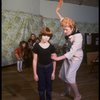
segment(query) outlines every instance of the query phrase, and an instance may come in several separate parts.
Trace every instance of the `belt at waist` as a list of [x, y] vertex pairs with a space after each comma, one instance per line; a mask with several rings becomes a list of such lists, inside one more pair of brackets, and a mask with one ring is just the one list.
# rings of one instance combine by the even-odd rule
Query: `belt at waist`
[[40, 64], [41, 63], [36, 64], [39, 66], [37, 67], [41, 67], [45, 68], [49, 67], [53, 65], [52, 61], [51, 63], [50, 63], [46, 65]]

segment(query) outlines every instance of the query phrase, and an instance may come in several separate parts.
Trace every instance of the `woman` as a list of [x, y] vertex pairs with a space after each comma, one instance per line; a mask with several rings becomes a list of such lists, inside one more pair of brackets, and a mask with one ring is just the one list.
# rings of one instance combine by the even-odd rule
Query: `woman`
[[33, 57], [34, 55], [33, 64], [34, 80], [38, 82], [38, 88], [40, 99], [41, 100], [52, 100], [51, 93], [52, 95], [52, 80], [56, 79], [55, 78], [56, 62], [51, 59], [51, 55], [55, 55], [56, 53], [55, 54], [55, 50], [54, 46], [48, 41], [52, 38], [52, 33], [48, 27], [44, 27], [41, 31], [39, 36], [40, 40], [40, 42], [36, 43], [33, 49]]
[[57, 57], [58, 56], [53, 56], [51, 57], [52, 59], [57, 61], [61, 60], [65, 60], [64, 61], [60, 70], [59, 75], [60, 79], [61, 79], [66, 83], [67, 89], [67, 93], [70, 93], [71, 89], [73, 91], [74, 95], [74, 100], [80, 100], [81, 98], [81, 94], [79, 92], [76, 82], [76, 77], [77, 71], [79, 68], [83, 58], [83, 54], [82, 45], [83, 38], [81, 33], [76, 29], [76, 25], [74, 21], [71, 19], [67, 17], [64, 18], [64, 16], [63, 18], [59, 12], [60, 9], [59, 6], [56, 9], [56, 13], [58, 16], [60, 20], [61, 25], [64, 31], [65, 37], [67, 42], [66, 45], [67, 45], [66, 52], [64, 55]]

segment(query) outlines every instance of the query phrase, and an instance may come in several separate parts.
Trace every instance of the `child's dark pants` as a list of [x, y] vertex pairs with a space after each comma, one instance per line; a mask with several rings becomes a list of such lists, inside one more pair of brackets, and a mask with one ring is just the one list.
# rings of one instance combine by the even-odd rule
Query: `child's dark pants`
[[51, 63], [47, 65], [44, 65], [38, 64], [37, 71], [39, 79], [38, 84], [38, 88], [40, 99], [41, 100], [52, 100], [52, 93], [51, 95], [52, 89], [52, 83], [51, 76], [53, 69], [53, 64]]

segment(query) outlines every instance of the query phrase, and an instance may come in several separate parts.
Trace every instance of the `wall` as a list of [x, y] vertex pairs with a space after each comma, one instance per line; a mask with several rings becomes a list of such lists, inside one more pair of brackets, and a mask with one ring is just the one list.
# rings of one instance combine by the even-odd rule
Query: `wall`
[[[48, 18], [57, 18], [57, 16], [55, 12], [56, 7], [58, 2], [54, 1], [42, 0], [2, 0], [2, 9], [5, 10], [17, 11], [21, 11], [31, 13], [35, 15], [41, 15]], [[78, 22], [96, 23], [98, 23], [99, 16], [98, 15], [98, 10], [100, 10], [96, 7], [85, 6], [72, 4], [68, 3], [64, 3], [61, 9], [61, 13], [65, 16], [71, 17], [72, 18]]]
[[39, 15], [40, 13], [40, 0], [2, 0], [2, 9], [4, 10], [17, 11], [21, 11], [34, 14], [35, 15]]
[[[32, 32], [38, 35], [39, 32], [41, 27], [44, 25], [48, 26], [52, 30], [54, 34], [52, 39], [51, 42], [60, 46], [63, 45], [64, 42], [64, 38], [62, 29], [61, 29], [59, 21], [55, 13], [57, 2], [52, 2], [44, 0], [2, 0], [2, 66], [4, 66], [16, 63], [16, 60], [14, 54], [14, 50], [18, 45], [21, 40], [27, 40]], [[86, 33], [98, 33], [98, 8], [93, 7], [77, 6], [79, 5], [64, 4], [62, 9], [61, 10], [61, 14], [62, 12], [65, 16], [69, 15], [68, 16], [76, 20], [78, 28], [83, 34]], [[59, 49], [58, 51], [60, 52]], [[57, 48], [59, 48], [58, 46]], [[43, 16], [40, 16], [41, 15]]]
[[[99, 20], [98, 16], [99, 17], [98, 15], [99, 9], [96, 7], [85, 6], [72, 4], [68, 3], [64, 3], [61, 9], [61, 14], [63, 14], [65, 16], [71, 17], [72, 18], [78, 22], [82, 22], [93, 23], [98, 23], [98, 18]], [[58, 3], [59, 2], [54, 1], [42, 0], [40, 0], [40, 6], [41, 10], [40, 8], [40, 14], [45, 17], [50, 18], [57, 18], [56, 13], [55, 15], [55, 10]]]
[[[64, 44], [65, 41], [64, 37], [63, 32], [58, 19], [53, 18], [49, 18], [43, 17], [39, 15], [35, 15], [27, 13], [15, 11], [10, 11], [6, 10], [2, 12], [2, 66], [4, 66], [16, 63], [16, 60], [14, 54], [14, 50], [17, 46], [18, 48], [19, 43], [21, 40], [25, 40], [27, 41], [30, 36], [31, 33], [35, 33], [38, 37], [38, 35], [42, 26], [46, 25], [46, 26], [50, 27], [50, 28], [54, 34], [53, 33], [53, 37], [51, 41], [54, 45], [55, 43], [56, 48], [60, 55], [62, 52], [61, 46]], [[85, 33], [98, 33], [98, 24], [81, 23], [78, 22], [77, 25], [81, 33], [82, 31], [83, 35]]]

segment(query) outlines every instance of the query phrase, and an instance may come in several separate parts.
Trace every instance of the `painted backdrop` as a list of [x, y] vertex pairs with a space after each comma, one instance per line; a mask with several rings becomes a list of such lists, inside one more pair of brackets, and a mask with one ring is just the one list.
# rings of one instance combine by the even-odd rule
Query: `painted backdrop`
[[[2, 11], [2, 66], [8, 65], [16, 63], [16, 60], [14, 54], [14, 49], [19, 46], [18, 45], [21, 40], [23, 40], [27, 41], [30, 36], [31, 32], [32, 33], [36, 34], [37, 37], [40, 31], [42, 26], [47, 26], [51, 28], [49, 29], [51, 29], [53, 33], [53, 37], [51, 41], [55, 46], [57, 50], [59, 53], [60, 55], [62, 52], [61, 48], [65, 41], [64, 40], [63, 32], [60, 26], [59, 20], [57, 19], [50, 18], [46, 18], [42, 16], [38, 15], [33, 15], [29, 13], [19, 12], [14, 11], [10, 11], [4, 10], [6, 11]], [[84, 33], [98, 33], [98, 24], [96, 23], [83, 23], [77, 22], [77, 26], [84, 36]]]

